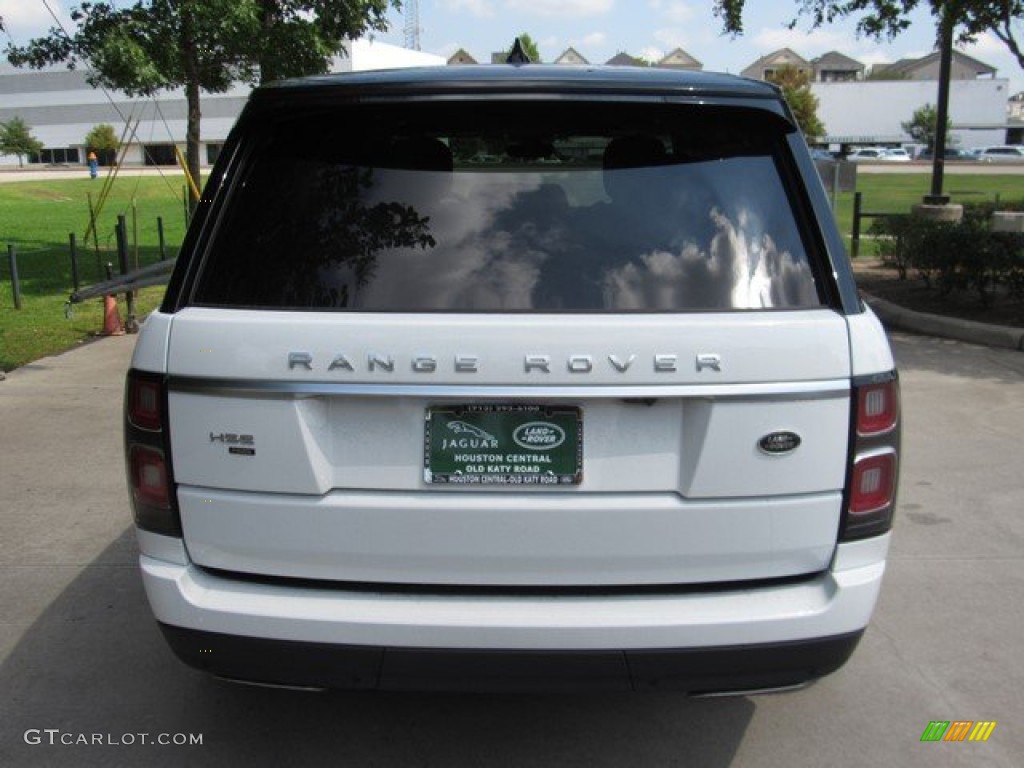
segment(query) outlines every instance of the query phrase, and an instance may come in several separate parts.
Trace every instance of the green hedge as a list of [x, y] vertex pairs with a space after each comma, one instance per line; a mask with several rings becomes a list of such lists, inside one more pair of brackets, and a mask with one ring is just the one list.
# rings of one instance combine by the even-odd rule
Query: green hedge
[[990, 223], [993, 211], [1024, 211], [1024, 200], [998, 204], [988, 203], [964, 204], [964, 219], [958, 223], [937, 222], [913, 215], [901, 215], [875, 219], [871, 228], [883, 261], [898, 270], [900, 279], [905, 279], [912, 269], [928, 286], [944, 296], [956, 293], [974, 292], [984, 306], [989, 306], [1002, 294], [1015, 301], [1024, 301], [1024, 234], [991, 232]]

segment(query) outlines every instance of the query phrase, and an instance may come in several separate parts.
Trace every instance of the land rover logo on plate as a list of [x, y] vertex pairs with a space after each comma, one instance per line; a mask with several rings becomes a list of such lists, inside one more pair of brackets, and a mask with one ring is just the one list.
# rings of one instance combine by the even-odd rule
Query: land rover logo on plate
[[793, 432], [787, 431], [780, 431], [767, 434], [759, 440], [758, 446], [762, 452], [771, 455], [783, 455], [791, 453], [801, 444], [801, 440], [800, 436]]
[[561, 445], [566, 439], [565, 431], [559, 426], [547, 422], [536, 421], [521, 425], [515, 429], [512, 436], [515, 443], [524, 449], [543, 450], [551, 450]]

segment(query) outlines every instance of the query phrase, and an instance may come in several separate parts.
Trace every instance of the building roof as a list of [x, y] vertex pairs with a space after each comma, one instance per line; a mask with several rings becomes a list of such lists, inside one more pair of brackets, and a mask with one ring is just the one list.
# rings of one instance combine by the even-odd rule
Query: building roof
[[[908, 76], [915, 71], [931, 65], [937, 62], [940, 56], [940, 51], [936, 50], [926, 56], [914, 59], [910, 58], [901, 59], [891, 64], [880, 64], [874, 66], [873, 73], [883, 73], [889, 77]], [[996, 73], [997, 69], [959, 51], [953, 50], [953, 59], [962, 66], [974, 70], [976, 75], [991, 75]]]
[[464, 48], [460, 48], [448, 58], [447, 63], [449, 65], [455, 65], [478, 64], [479, 62], [469, 53]]
[[655, 66], [664, 68], [699, 69], [703, 68], [702, 62], [698, 60], [687, 52], [682, 49], [677, 47], [657, 62]]
[[570, 46], [557, 57], [553, 63], [562, 65], [563, 64], [581, 64], [585, 65], [590, 63], [587, 59], [580, 54], [576, 49]]
[[830, 51], [810, 61], [818, 71], [849, 71], [862, 72], [865, 68], [864, 64], [837, 51]]
[[762, 56], [742, 71], [741, 75], [757, 78], [762, 78], [765, 69], [776, 68], [787, 65], [800, 69], [810, 71], [812, 68], [812, 64], [789, 48], [783, 48]]
[[645, 62], [624, 52], [620, 52], [605, 63], [610, 66], [646, 66]]

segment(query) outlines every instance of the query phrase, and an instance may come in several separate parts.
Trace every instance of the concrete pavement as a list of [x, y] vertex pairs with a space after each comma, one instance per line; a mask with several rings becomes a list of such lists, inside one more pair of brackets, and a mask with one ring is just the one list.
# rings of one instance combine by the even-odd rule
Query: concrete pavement
[[[1024, 587], [1024, 496], [1018, 459], [1024, 426], [1024, 354], [936, 339], [897, 335], [893, 341], [901, 370], [905, 410], [903, 478], [891, 556], [880, 605], [861, 645], [846, 668], [805, 691], [781, 696], [693, 702], [673, 695], [531, 696], [466, 696], [332, 693], [316, 695], [230, 686], [207, 678], [174, 660], [152, 622], [139, 579], [124, 480], [120, 425], [122, 381], [135, 338], [111, 337], [13, 371], [0, 386], [0, 766], [214, 765], [465, 766], [767, 766], [1017, 766], [1024, 751], [1024, 668], [1018, 650], [1024, 619], [1015, 606]], [[919, 737], [931, 720], [997, 720], [988, 744], [922, 744]], [[202, 745], [146, 745], [135, 734], [202, 736]], [[59, 737], [97, 736], [103, 743], [62, 745]]]

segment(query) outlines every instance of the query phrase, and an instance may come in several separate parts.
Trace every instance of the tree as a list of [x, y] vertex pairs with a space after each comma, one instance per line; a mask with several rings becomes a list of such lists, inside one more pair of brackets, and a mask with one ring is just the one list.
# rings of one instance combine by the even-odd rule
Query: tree
[[[989, 31], [1005, 44], [1024, 69], [1024, 41], [1017, 38], [1023, 28], [1020, 21], [1024, 16], [1024, 0], [797, 0], [798, 15], [809, 17], [814, 28], [842, 17], [860, 15], [857, 25], [858, 32], [874, 39], [885, 38], [891, 40], [910, 25], [910, 13], [920, 6], [928, 6], [939, 30], [945, 13], [951, 12], [955, 27], [959, 29], [958, 42], [963, 44], [975, 41], [980, 34]], [[746, 0], [715, 0], [714, 13], [722, 19], [725, 32], [737, 35], [743, 32], [742, 15]], [[791, 29], [798, 22], [795, 18], [790, 24]]]
[[[937, 110], [934, 105], [928, 104], [914, 111], [910, 121], [901, 123], [901, 128], [917, 142], [926, 144], [928, 151], [933, 153], [935, 144], [938, 121], [937, 116]], [[947, 117], [947, 136], [951, 128], [951, 122]]]
[[[533, 63], [540, 63], [542, 59], [538, 47], [536, 43], [529, 34], [524, 32], [519, 35], [518, 38], [523, 50]], [[511, 53], [514, 46], [514, 42], [512, 47], [511, 45], [506, 53]]]
[[773, 74], [768, 76], [768, 80], [781, 88], [784, 97], [793, 113], [799, 127], [806, 138], [810, 140], [825, 135], [825, 128], [817, 115], [818, 100], [811, 91], [809, 74], [789, 64], [779, 67]]
[[0, 154], [7, 155], [12, 154], [18, 157], [19, 167], [23, 167], [23, 156], [37, 154], [44, 148], [43, 143], [31, 135], [30, 127], [19, 117], [14, 117], [5, 124], [0, 124]]
[[112, 125], [106, 124], [98, 124], [86, 135], [85, 140], [87, 151], [91, 151], [96, 153], [101, 164], [106, 165], [113, 164], [116, 160], [116, 154], [119, 147], [119, 141]]
[[[70, 14], [77, 28], [71, 38], [55, 27], [46, 37], [34, 39], [24, 47], [8, 46], [7, 55], [13, 65], [40, 68], [48, 64], [66, 62], [70, 69], [83, 62], [92, 67], [87, 77], [91, 85], [121, 90], [131, 96], [152, 96], [161, 91], [184, 88], [187, 105], [186, 152], [188, 173], [198, 181], [200, 165], [200, 92], [224, 92], [236, 81], [257, 82], [280, 77], [327, 72], [331, 56], [343, 49], [345, 39], [357, 37], [369, 29], [385, 30], [387, 8], [399, 0], [137, 0], [131, 7], [117, 8], [113, 2], [83, 3]], [[198, 199], [193, 189], [193, 205]]]

